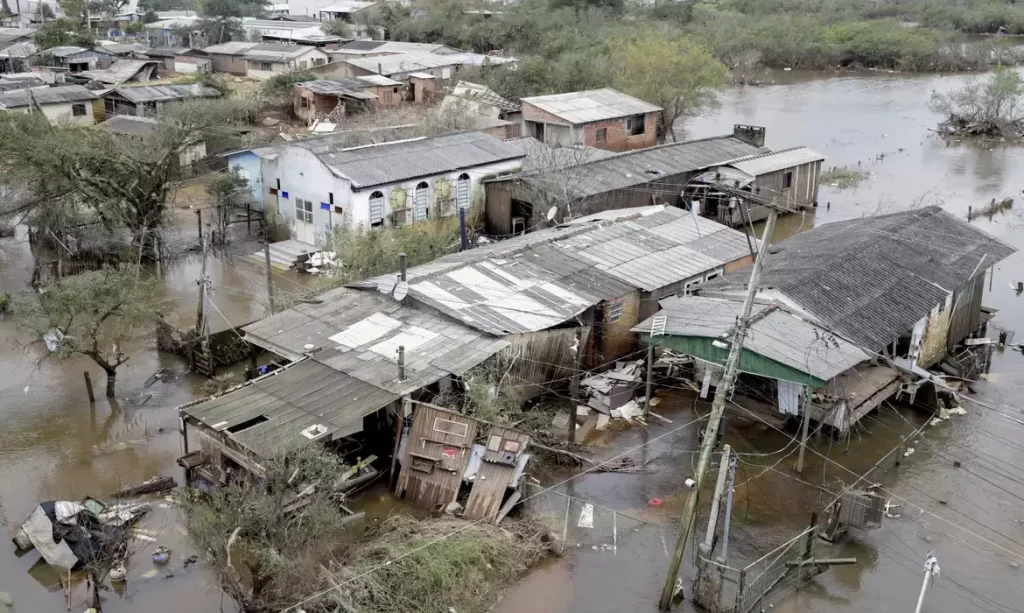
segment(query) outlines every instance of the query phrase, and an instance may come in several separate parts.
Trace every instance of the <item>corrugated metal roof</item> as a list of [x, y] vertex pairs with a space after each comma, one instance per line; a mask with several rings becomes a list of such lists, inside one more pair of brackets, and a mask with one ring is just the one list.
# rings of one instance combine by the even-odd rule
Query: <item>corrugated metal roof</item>
[[487, 164], [524, 158], [522, 151], [493, 136], [476, 132], [463, 132], [345, 149], [336, 147], [334, 140], [309, 140], [296, 142], [291, 145], [308, 149], [336, 174], [352, 181], [353, 189], [357, 190], [419, 177], [426, 177]]
[[254, 42], [234, 41], [210, 46], [203, 49], [207, 54], [228, 55], [241, 55], [259, 44]]
[[0, 44], [22, 40], [29, 39], [36, 33], [37, 29], [33, 28], [0, 28]]
[[401, 82], [389, 78], [382, 75], [365, 75], [356, 77], [356, 79], [375, 86], [394, 86], [401, 85]]
[[31, 41], [22, 41], [10, 45], [0, 50], [0, 57], [15, 58], [26, 58], [36, 54], [37, 52], [37, 47], [35, 43]]
[[326, 79], [296, 83], [296, 87], [306, 88], [315, 93], [322, 94], [344, 94], [359, 93], [363, 89], [375, 86], [365, 81], [347, 78], [340, 78], [338, 79]]
[[[301, 304], [244, 328], [247, 338], [260, 345], [286, 355], [301, 356], [307, 343], [321, 349], [314, 354], [317, 361], [365, 382], [399, 394], [409, 393], [437, 381], [450, 374], [459, 375], [479, 364], [508, 345], [506, 341], [486, 335], [443, 317], [408, 308], [377, 292], [340, 288], [318, 296], [318, 304]], [[406, 381], [398, 381], [397, 348], [400, 344], [406, 347]]]
[[145, 49], [145, 55], [152, 57], [174, 57], [190, 49], [187, 47], [157, 47], [153, 48]]
[[[751, 351], [822, 380], [827, 381], [859, 363], [868, 360], [871, 356], [851, 342], [814, 323], [781, 308], [777, 309], [759, 320], [749, 329], [743, 346], [745, 350]], [[634, 328], [633, 332], [650, 333], [654, 317], [665, 317], [665, 335], [731, 339], [738, 317], [742, 315], [742, 304], [740, 300], [685, 296], [661, 300], [662, 310]], [[764, 307], [756, 305], [755, 313]]]
[[403, 52], [398, 54], [369, 57], [359, 57], [341, 60], [353, 66], [376, 73], [386, 75], [419, 71], [458, 64], [448, 56], [424, 52]]
[[450, 95], [474, 102], [495, 107], [503, 111], [510, 112], [519, 112], [521, 109], [521, 103], [504, 98], [486, 86], [466, 81], [459, 81], [453, 89]]
[[0, 94], [0, 108], [16, 108], [29, 106], [34, 98], [36, 104], [59, 104], [93, 100], [97, 98], [96, 94], [79, 85], [69, 85], [57, 87], [41, 88]]
[[244, 58], [249, 59], [258, 60], [283, 61], [301, 56], [312, 51], [317, 51], [316, 47], [284, 43], [265, 43], [254, 46], [242, 54]]
[[520, 99], [524, 103], [528, 103], [562, 119], [571, 124], [580, 124], [659, 111], [660, 107], [610, 88], [531, 97]]
[[759, 154], [736, 160], [731, 161], [728, 165], [755, 177], [760, 175], [801, 165], [824, 160], [825, 156], [810, 148], [801, 146], [772, 152]]
[[542, 174], [525, 173], [493, 180], [498, 181], [519, 180], [538, 182], [538, 189], [555, 182], [561, 189], [568, 189], [576, 199], [648, 183], [664, 177], [698, 170], [764, 151], [760, 148], [742, 141], [730, 135], [657, 146], [619, 154], [570, 166], [553, 172], [546, 168]]
[[16, 79], [8, 79], [0, 78], [0, 92], [6, 92], [29, 89], [43, 88], [50, 87], [45, 81], [36, 78]]
[[187, 85], [147, 86], [115, 88], [110, 91], [118, 94], [135, 103], [154, 102], [199, 97], [217, 97], [221, 94], [215, 89], [197, 84]]
[[106, 69], [87, 70], [80, 73], [84, 76], [106, 84], [117, 85], [134, 79], [138, 75], [142, 76], [137, 81], [148, 80], [158, 62], [151, 60], [121, 60], [113, 63]]
[[[616, 212], [620, 217], [602, 214], [563, 226], [534, 232], [484, 247], [446, 256], [408, 271], [411, 297], [477, 329], [496, 335], [538, 331], [562, 324], [602, 301], [621, 297], [639, 289], [650, 291], [704, 274], [750, 253], [743, 233], [672, 207], [653, 206]], [[718, 258], [704, 252], [704, 242], [721, 234], [733, 235], [734, 252], [724, 256], [721, 239], [714, 243]], [[386, 294], [394, 284], [393, 274], [372, 280]]]
[[[182, 410], [183, 413], [200, 421], [263, 458], [273, 457], [311, 443], [338, 438], [362, 430], [362, 418], [388, 405], [400, 396], [364, 382], [328, 367], [312, 359], [306, 359], [290, 365], [272, 374], [252, 381], [238, 389]], [[312, 426], [324, 426], [323, 434], [314, 438], [304, 436], [302, 431]], [[254, 420], [264, 420], [234, 432], [229, 431]]]
[[91, 50], [83, 47], [75, 46], [59, 46], [45, 49], [42, 53], [59, 58], [67, 57], [91, 51]]
[[347, 2], [340, 2], [324, 7], [316, 8], [317, 12], [346, 13], [355, 13], [366, 9], [375, 6], [377, 2], [368, 2], [352, 0]]
[[[817, 318], [820, 322], [871, 351], [878, 351], [907, 332], [953, 291], [962, 287], [972, 278], [1012, 254], [1017, 250], [936, 206], [903, 212], [831, 223], [801, 233], [776, 245], [766, 259], [759, 289], [780, 291], [787, 301]], [[747, 271], [737, 271], [726, 279], [717, 279], [706, 286], [706, 291], [733, 291], [745, 288]]]

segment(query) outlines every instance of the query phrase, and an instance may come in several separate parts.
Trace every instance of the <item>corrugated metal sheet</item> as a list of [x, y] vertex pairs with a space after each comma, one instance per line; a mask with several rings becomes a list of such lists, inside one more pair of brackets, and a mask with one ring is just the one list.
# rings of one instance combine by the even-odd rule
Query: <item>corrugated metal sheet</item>
[[217, 97], [221, 94], [215, 89], [197, 84], [191, 85], [172, 85], [150, 86], [116, 88], [112, 91], [135, 103], [154, 102], [197, 97]]
[[282, 61], [298, 57], [315, 49], [309, 46], [283, 43], [263, 43], [252, 47], [242, 54], [244, 58], [253, 60]]
[[37, 53], [37, 47], [35, 43], [31, 41], [23, 41], [4, 47], [0, 53], [0, 57], [13, 58], [25, 58], [33, 56]]
[[[105, 69], [88, 70], [81, 73], [85, 77], [107, 84], [117, 85], [133, 79], [142, 72], [140, 81], [149, 80], [149, 76], [157, 65], [157, 61], [135, 60], [118, 60]], [[151, 70], [148, 74], [143, 72], [148, 66]]]
[[320, 94], [345, 94], [362, 93], [361, 90], [374, 86], [374, 84], [358, 79], [353, 79], [344, 78], [337, 79], [309, 81], [297, 83], [296, 87], [306, 88], [315, 93]]
[[[826, 381], [859, 363], [869, 359], [869, 355], [853, 343], [812, 322], [780, 308], [758, 321], [749, 329], [743, 348], [821, 380]], [[662, 309], [655, 317], [665, 317], [665, 335], [700, 337], [715, 339], [730, 338], [742, 310], [742, 302], [737, 300], [687, 296], [661, 300]], [[640, 333], [651, 333], [653, 317], [636, 326], [633, 331]], [[765, 307], [755, 306], [754, 313]]]
[[116, 115], [98, 125], [99, 128], [113, 133], [120, 134], [148, 136], [159, 130], [159, 123], [154, 119], [146, 117], [141, 117], [126, 115]]
[[[499, 336], [544, 330], [562, 324], [604, 300], [619, 298], [637, 290], [652, 291], [704, 274], [748, 255], [746, 240], [740, 232], [673, 207], [653, 206], [617, 211], [618, 217], [605, 213], [580, 219], [566, 226], [538, 231], [481, 248], [448, 256], [408, 271], [411, 297], [477, 329]], [[383, 292], [390, 292], [395, 276], [389, 275], [373, 280]]]
[[[239, 389], [182, 410], [184, 414], [221, 433], [261, 457], [272, 457], [318, 440], [330, 440], [362, 430], [362, 419], [399, 398], [398, 394], [386, 391], [334, 370], [313, 360], [306, 359], [288, 366], [269, 376], [254, 380]], [[314, 439], [306, 436], [301, 432], [312, 426], [323, 426], [323, 433]], [[234, 432], [232, 430], [255, 420], [259, 422]]]
[[522, 98], [522, 101], [560, 118], [571, 124], [580, 124], [660, 111], [660, 107], [610, 88]]
[[825, 156], [807, 147], [795, 147], [769, 153], [765, 153], [730, 162], [729, 165], [747, 174], [755, 177], [763, 174], [824, 160]]
[[206, 47], [202, 50], [208, 54], [225, 55], [241, 55], [258, 45], [260, 43], [250, 42], [234, 41]]
[[370, 57], [359, 57], [341, 60], [353, 66], [382, 75], [390, 75], [411, 72], [456, 65], [457, 63], [448, 56], [418, 51], [412, 51], [395, 54]]
[[[390, 298], [371, 291], [342, 288], [318, 296], [319, 304], [301, 304], [243, 328], [248, 339], [262, 346], [286, 355], [302, 356], [308, 343], [319, 349], [315, 354], [317, 361], [367, 383], [401, 394], [409, 393], [436, 382], [447, 375], [458, 375], [483, 362], [508, 345], [506, 341], [486, 335], [443, 317], [404, 307]], [[398, 381], [397, 348], [400, 344], [406, 347], [406, 380]]]
[[538, 190], [557, 182], [561, 189], [569, 189], [571, 197], [580, 198], [645, 184], [666, 177], [700, 170], [746, 156], [763, 152], [761, 148], [736, 139], [730, 135], [677, 143], [672, 143], [620, 154], [554, 171], [543, 169], [543, 175], [523, 174], [497, 180], [517, 180], [530, 181], [539, 176]]
[[[778, 244], [766, 260], [760, 283], [761, 289], [774, 289], [829, 327], [870, 351], [878, 351], [912, 329], [915, 323], [976, 276], [1017, 250], [936, 206], [892, 214], [831, 223], [801, 233]], [[717, 279], [706, 286], [705, 291], [743, 289], [749, 272], [741, 270], [725, 279]]]
[[477, 132], [464, 132], [353, 148], [338, 148], [332, 140], [313, 140], [296, 142], [292, 145], [310, 150], [335, 173], [352, 181], [354, 190], [358, 190], [420, 177], [427, 177], [451, 172], [461, 169], [524, 158], [525, 154], [518, 148], [507, 144], [497, 137]]

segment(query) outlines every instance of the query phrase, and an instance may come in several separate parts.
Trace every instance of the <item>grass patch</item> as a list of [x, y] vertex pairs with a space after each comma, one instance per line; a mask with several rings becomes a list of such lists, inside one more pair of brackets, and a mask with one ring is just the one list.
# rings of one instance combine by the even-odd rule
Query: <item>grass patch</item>
[[855, 188], [863, 181], [868, 178], [869, 173], [866, 171], [844, 167], [834, 167], [820, 174], [819, 183], [823, 185], [827, 185], [841, 189]]
[[390, 518], [369, 534], [364, 545], [352, 548], [343, 565], [334, 565], [330, 571], [330, 579], [334, 585], [346, 584], [341, 594], [331, 597], [344, 602], [343, 609], [369, 613], [436, 613], [453, 607], [460, 613], [484, 612], [492, 608], [502, 589], [523, 575], [548, 554], [547, 527], [531, 520], [507, 520], [499, 527], [488, 524], [470, 524], [465, 521], [447, 518], [422, 521], [398, 514]]

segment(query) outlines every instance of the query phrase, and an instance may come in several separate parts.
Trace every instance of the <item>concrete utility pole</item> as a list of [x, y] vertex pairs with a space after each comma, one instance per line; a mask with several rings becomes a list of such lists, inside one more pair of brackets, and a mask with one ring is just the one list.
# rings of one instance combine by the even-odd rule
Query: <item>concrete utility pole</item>
[[735, 488], [735, 478], [738, 462], [737, 456], [734, 456], [729, 459], [729, 467], [727, 493], [727, 502], [723, 534], [723, 542], [719, 560], [723, 565], [727, 565], [727, 560], [731, 523], [731, 518], [733, 507]]
[[915, 613], [921, 613], [923, 604], [931, 579], [939, 576], [940, 570], [937, 560], [933, 554], [935, 552], [930, 552], [927, 556], [924, 566], [924, 578]]
[[715, 492], [712, 502], [705, 540], [699, 547], [702, 554], [710, 559], [719, 515], [719, 509], [728, 471], [729, 469], [731, 449], [730, 445], [724, 444], [723, 451], [720, 460], [719, 469]]
[[751, 314], [763, 265], [768, 249], [769, 241], [774, 229], [778, 213], [777, 209], [772, 205], [748, 284], [748, 289], [742, 309], [742, 313], [735, 330], [722, 379], [716, 390], [711, 412], [705, 431], [701, 450], [694, 479], [696, 483], [690, 492], [681, 518], [679, 534], [659, 604], [661, 609], [668, 611], [671, 607], [674, 590], [688, 539], [694, 523], [698, 499], [717, 439], [717, 434], [727, 399], [732, 393], [738, 370], [740, 356], [748, 327], [751, 323]]
[[796, 472], [802, 473], [803, 471], [805, 452], [807, 446], [810, 415], [812, 390], [809, 385], [805, 385], [804, 392], [803, 413], [801, 427], [801, 443], [798, 456], [796, 468]]
[[264, 239], [264, 248], [265, 270], [268, 301], [268, 307], [271, 315], [275, 314], [274, 296], [272, 276], [272, 265], [269, 246], [270, 247], [269, 237], [265, 236]]

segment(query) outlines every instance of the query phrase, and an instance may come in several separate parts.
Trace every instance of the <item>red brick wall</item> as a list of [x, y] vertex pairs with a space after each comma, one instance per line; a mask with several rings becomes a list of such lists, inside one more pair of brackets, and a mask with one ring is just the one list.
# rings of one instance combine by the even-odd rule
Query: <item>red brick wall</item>
[[[611, 151], [624, 151], [649, 147], [656, 144], [657, 134], [657, 113], [648, 113], [645, 118], [645, 130], [643, 134], [634, 136], [626, 135], [626, 118], [618, 118], [584, 125], [584, 145]], [[597, 141], [597, 131], [602, 128], [606, 130], [606, 140], [602, 142]]]

